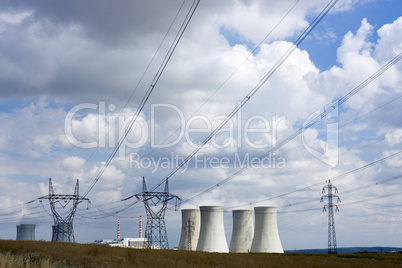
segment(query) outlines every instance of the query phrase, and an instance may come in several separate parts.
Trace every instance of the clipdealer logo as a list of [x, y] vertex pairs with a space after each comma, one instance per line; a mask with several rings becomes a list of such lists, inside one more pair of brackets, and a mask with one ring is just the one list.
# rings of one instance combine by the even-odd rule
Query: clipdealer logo
[[[65, 135], [69, 143], [77, 147], [86, 149], [95, 148], [115, 148], [119, 143], [119, 150], [118, 155], [120, 160], [124, 160], [126, 156], [126, 148], [136, 149], [146, 146], [159, 149], [172, 148], [184, 142], [188, 146], [198, 149], [201, 139], [213, 131], [214, 126], [227, 120], [227, 124], [203, 147], [216, 149], [235, 148], [241, 148], [245, 145], [253, 149], [262, 149], [276, 146], [278, 126], [282, 121], [286, 120], [285, 116], [273, 116], [269, 119], [260, 115], [254, 115], [243, 121], [241, 110], [240, 109], [235, 118], [229, 118], [223, 115], [218, 115], [211, 118], [202, 115], [198, 115], [187, 118], [179, 108], [170, 104], [152, 104], [148, 119], [139, 114], [128, 135], [124, 134], [134, 117], [133, 115], [112, 113], [117, 109], [112, 103], [106, 108], [105, 102], [99, 102], [99, 104], [85, 103], [74, 106], [68, 113], [65, 120]], [[179, 131], [173, 133], [170, 140], [166, 142], [157, 142], [163, 139], [157, 135], [163, 132], [158, 124], [157, 119], [166, 114], [172, 115], [172, 119], [180, 124]], [[88, 129], [83, 120], [89, 120], [88, 116], [92, 118], [93, 129]], [[86, 116], [82, 115], [86, 112]]]
[[185, 158], [175, 154], [172, 152], [170, 156], [158, 157], [142, 157], [137, 153], [130, 153], [130, 169], [147, 169], [154, 173], [158, 170], [163, 169], [170, 170], [176, 168], [179, 164], [184, 163], [181, 170], [182, 173], [186, 172], [189, 167], [197, 169], [201, 168], [205, 169], [209, 168], [214, 169], [230, 169], [228, 168], [242, 169], [246, 167], [270, 169], [286, 169], [286, 162], [285, 158], [271, 153], [263, 157], [259, 157], [253, 156], [249, 153], [242, 154], [236, 153], [229, 157], [227, 156], [222, 157], [208, 156], [203, 153], [197, 153], [189, 162], [184, 162]]
[[[332, 167], [336, 167], [338, 165], [339, 161], [338, 134], [339, 123], [338, 122], [338, 108], [336, 100], [335, 102], [329, 104], [324, 107], [324, 113], [326, 114], [324, 118], [321, 117], [322, 111], [321, 110], [317, 110], [306, 119], [303, 124], [302, 139], [303, 145], [307, 152], [308, 152], [317, 159], [328, 165]], [[312, 140], [306, 139], [305, 134], [309, 131], [306, 127], [316, 121], [319, 116], [320, 120], [325, 127], [326, 128], [318, 132], [320, 137], [325, 136], [324, 140], [316, 138]]]
[[[85, 149], [92, 148], [114, 148], [119, 144], [118, 160], [125, 160], [127, 156], [127, 148], [136, 149], [146, 146], [153, 148], [174, 148], [183, 142], [188, 146], [198, 148], [200, 139], [213, 131], [213, 126], [227, 120], [227, 124], [203, 147], [219, 149], [232, 148], [242, 149], [244, 145], [257, 150], [275, 147], [277, 142], [278, 126], [282, 121], [286, 120], [286, 116], [272, 116], [270, 120], [260, 115], [255, 115], [243, 120], [240, 109], [235, 118], [228, 118], [222, 115], [210, 118], [200, 115], [187, 118], [179, 108], [170, 104], [152, 104], [149, 119], [139, 115], [127, 136], [125, 132], [135, 117], [128, 112], [120, 114], [114, 113], [116, 107], [112, 103], [106, 108], [105, 102], [99, 102], [99, 104], [85, 103], [74, 106], [68, 113], [65, 120], [65, 134], [68, 141], [74, 146]], [[308, 128], [310, 124], [317, 122], [317, 117], [322, 117], [320, 109], [313, 113], [303, 122], [302, 141], [304, 149], [317, 159], [333, 167], [338, 166], [338, 107], [333, 103], [324, 107], [325, 117], [320, 118], [326, 129]], [[248, 153], [241, 155], [236, 152], [232, 157], [211, 157], [197, 153], [194, 161], [188, 161], [195, 167], [220, 168], [249, 166], [253, 167], [276, 168], [286, 168], [285, 158], [270, 153], [267, 157], [253, 157]], [[178, 155], [156, 158], [140, 158], [139, 153], [130, 153], [130, 168], [172, 168], [181, 163], [184, 159]], [[172, 139], [167, 142], [156, 142], [162, 139], [157, 134], [162, 130], [156, 119], [167, 113], [180, 123], [179, 131], [172, 134]], [[89, 129], [83, 120], [88, 120], [89, 116], [92, 120], [93, 129]], [[320, 135], [311, 140], [311, 133], [315, 129]], [[84, 116], [83, 110], [92, 110]], [[323, 135], [326, 139], [318, 139]]]

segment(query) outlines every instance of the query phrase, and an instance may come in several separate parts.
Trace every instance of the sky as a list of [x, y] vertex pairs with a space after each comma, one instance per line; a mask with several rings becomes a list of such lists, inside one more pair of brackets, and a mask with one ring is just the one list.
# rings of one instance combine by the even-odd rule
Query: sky
[[[327, 247], [327, 213], [323, 212], [322, 189], [329, 179], [337, 187], [340, 200], [335, 220], [338, 247], [357, 246], [401, 246], [401, 210], [402, 120], [400, 109], [402, 93], [402, 64], [398, 62], [341, 105], [326, 115], [324, 119], [287, 142], [278, 150], [271, 150], [358, 86], [402, 51], [402, 2], [395, 0], [340, 0], [301, 44], [250, 98], [246, 97], [270, 71], [325, 6], [327, 1], [316, 0], [284, 1], [201, 1], [167, 65], [127, 137], [123, 136], [160, 67], [193, 1], [62, 1], [56, 5], [48, 0], [32, 1], [0, 1], [0, 239], [15, 239], [17, 223], [35, 223], [37, 239], [51, 240], [52, 215], [47, 199], [41, 202], [37, 199], [48, 194], [48, 182], [51, 177], [55, 194], [73, 194], [77, 178], [80, 192], [91, 201], [79, 203], [74, 220], [75, 240], [81, 243], [90, 243], [95, 240], [116, 237], [117, 219], [121, 221], [121, 236], [138, 237], [138, 216], [146, 217], [142, 202], [132, 205], [135, 199], [120, 201], [142, 191], [142, 176], [146, 179], [148, 190], [160, 182], [200, 145], [209, 134], [222, 123], [226, 122], [221, 130], [187, 163], [169, 178], [169, 190], [183, 201], [176, 210], [172, 200], [165, 216], [170, 247], [176, 247], [180, 238], [181, 222], [180, 209], [209, 205], [225, 206], [224, 218], [226, 235], [229, 245], [232, 229], [231, 209], [278, 206], [278, 228], [284, 250]], [[123, 143], [93, 187], [89, 188], [102, 170], [119, 141]], [[57, 208], [62, 216], [72, 208], [72, 203], [60, 203]], [[243, 99], [245, 104], [231, 119], [227, 117]]]

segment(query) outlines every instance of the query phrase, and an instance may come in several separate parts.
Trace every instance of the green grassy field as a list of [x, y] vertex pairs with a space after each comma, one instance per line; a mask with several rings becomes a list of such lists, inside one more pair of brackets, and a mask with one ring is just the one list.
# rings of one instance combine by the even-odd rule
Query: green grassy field
[[319, 254], [290, 253], [284, 254], [254, 254], [250, 253], [242, 254], [227, 253], [227, 254], [183, 251], [175, 250], [161, 250], [118, 248], [98, 245], [35, 241], [0, 240], [0, 267], [93, 267], [193, 267], [402, 267], [402, 254], [380, 253], [342, 254], [335, 255]]

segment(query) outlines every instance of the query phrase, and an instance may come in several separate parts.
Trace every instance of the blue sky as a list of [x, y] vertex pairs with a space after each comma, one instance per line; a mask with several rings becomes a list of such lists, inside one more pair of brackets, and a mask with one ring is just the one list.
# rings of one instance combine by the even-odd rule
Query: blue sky
[[[76, 178], [80, 180], [81, 194], [85, 192], [99, 173], [136, 110], [160, 65], [191, 3], [186, 1], [171, 29], [167, 31], [180, 7], [181, 1], [162, 2], [158, 1], [122, 3], [118, 4], [70, 1], [63, 8], [56, 6], [48, 7], [46, 1], [0, 2], [0, 183], [4, 186], [1, 192], [0, 225], [2, 239], [15, 239], [15, 224], [22, 223], [37, 223], [37, 238], [49, 241], [52, 222], [47, 204], [35, 202], [28, 207], [25, 203], [48, 193], [48, 177], [52, 177], [55, 192], [73, 193]], [[202, 1], [169, 63], [123, 146], [89, 194], [93, 207], [80, 206], [74, 222], [77, 242], [91, 242], [97, 239], [114, 238], [117, 219], [121, 220], [123, 236], [137, 236], [137, 217], [146, 215], [141, 203], [129, 208], [120, 199], [141, 191], [142, 176], [146, 177], [150, 189], [175, 168], [174, 158], [183, 159], [243, 100], [323, 7], [324, 2], [301, 0], [256, 52], [250, 54], [295, 2], [272, 1]], [[225, 132], [214, 138], [196, 155], [203, 165], [196, 167], [196, 158], [192, 159], [189, 166], [178, 171], [170, 180], [170, 191], [186, 200], [225, 180], [237, 171], [236, 161], [262, 155], [278, 143], [294, 133], [309, 117], [332, 101], [344, 96], [402, 50], [402, 3], [398, 1], [343, 1], [339, 2], [276, 72], [225, 126]], [[287, 167], [254, 167], [180, 208], [214, 205], [243, 208], [245, 204], [278, 206], [278, 226], [284, 249], [326, 247], [326, 219], [319, 201], [325, 181], [400, 151], [402, 147], [402, 123], [400, 114], [402, 66], [398, 63], [338, 108], [339, 127], [337, 148], [327, 142], [326, 124], [319, 124], [289, 142], [275, 154], [276, 160], [283, 157]], [[401, 156], [396, 156], [380, 164], [348, 175], [336, 182], [344, 207], [336, 214], [338, 246], [400, 246], [400, 213], [401, 197], [381, 198], [388, 193], [397, 193], [400, 188], [399, 180], [377, 185], [376, 182], [400, 174]], [[169, 209], [166, 219], [171, 246], [177, 246], [180, 233], [180, 213]], [[231, 210], [226, 209], [224, 219], [228, 244], [231, 236]], [[342, 192], [367, 184], [373, 184], [360, 192], [342, 195]], [[284, 194], [314, 184], [307, 190], [269, 200], [273, 196]], [[389, 217], [389, 231], [381, 232], [382, 222]], [[376, 197], [375, 202], [365, 202], [365, 206], [351, 203]], [[144, 166], [132, 168], [134, 154]], [[293, 207], [304, 211], [296, 213], [284, 204], [299, 203]], [[165, 140], [173, 143], [162, 148], [154, 144]], [[218, 168], [210, 161], [230, 163]], [[157, 161], [167, 160], [166, 166], [155, 166]], [[372, 235], [367, 236], [364, 230], [370, 230]]]
[[311, 60], [323, 71], [328, 69], [335, 65], [339, 64], [336, 59], [336, 49], [340, 46], [343, 36], [349, 31], [355, 32], [360, 27], [361, 21], [365, 18], [367, 18], [368, 22], [374, 26], [373, 34], [367, 39], [373, 42], [377, 41], [378, 37], [376, 30], [383, 25], [392, 23], [397, 18], [400, 16], [400, 10], [402, 7], [402, 3], [399, 1], [367, 1], [364, 3], [356, 3], [355, 8], [336, 14], [331, 13], [326, 16], [325, 21], [318, 25], [315, 31], [318, 35], [331, 31], [336, 37], [329, 40], [322, 40], [320, 45], [320, 41], [315, 38], [307, 38], [299, 48], [308, 50]]

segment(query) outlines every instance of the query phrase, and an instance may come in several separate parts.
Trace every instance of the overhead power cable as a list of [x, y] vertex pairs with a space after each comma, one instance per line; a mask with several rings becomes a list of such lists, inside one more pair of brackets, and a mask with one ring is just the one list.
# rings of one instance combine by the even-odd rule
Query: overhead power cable
[[[380, 196], [374, 197], [369, 198], [361, 200], [353, 201], [345, 203], [338, 204], [338, 206], [342, 207], [357, 204], [364, 203], [372, 201], [379, 199], [387, 198], [392, 196], [401, 195], [402, 193], [402, 191], [398, 191], [400, 192], [396, 192]], [[277, 212], [280, 213], [296, 213], [321, 209], [321, 207], [316, 207], [318, 208], [313, 208], [298, 210], [292, 210]]]
[[154, 187], [150, 190], [153, 191], [164, 183], [168, 179], [184, 166], [187, 162], [191, 160], [195, 154], [205, 146], [228, 122], [257, 92], [266, 82], [278, 69], [302, 42], [309, 34], [318, 24], [332, 8], [337, 2], [339, 0], [331, 0], [326, 6], [313, 21], [304, 31], [291, 46], [274, 65], [268, 72], [253, 88], [239, 104], [226, 117], [219, 126], [212, 131], [199, 146], [178, 165], [161, 181]]
[[[108, 217], [122, 217], [121, 212], [125, 211], [132, 206], [137, 203], [123, 204], [105, 209], [99, 207], [105, 206], [109, 206], [115, 203], [120, 203], [123, 201], [119, 200], [119, 201], [105, 203], [97, 206], [91, 203], [91, 204], [96, 210], [102, 214], [102, 216], [91, 216], [92, 218], [97, 219]], [[357, 120], [383, 108], [392, 103], [402, 98], [402, 95], [398, 96], [398, 97], [386, 102], [370, 111], [346, 123], [339, 127], [339, 129], [344, 127], [352, 123], [357, 121]], [[348, 154], [349, 153], [355, 150], [359, 150], [363, 148], [385, 140], [378, 140], [362, 146], [354, 148], [353, 150], [349, 150]], [[249, 205], [258, 203], [263, 201], [258, 201], [251, 203], [243, 204], [245, 205]], [[292, 203], [291, 205], [297, 205], [300, 203]], [[237, 205], [233, 207], [229, 207], [228, 209], [238, 207]], [[317, 137], [319, 138], [325, 135], [323, 134]], [[383, 183], [383, 181], [379, 181], [378, 184]], [[343, 191], [342, 193], [344, 194], [347, 192]], [[285, 152], [291, 151], [290, 149]], [[315, 202], [317, 200], [311, 200]], [[86, 213], [92, 213], [87, 211]], [[296, 149], [297, 147], [292, 148]], [[126, 218], [132, 218], [131, 217]], [[32, 200], [35, 201], [37, 200]], [[135, 207], [138, 208], [140, 207]]]
[[[96, 206], [91, 203], [91, 205], [103, 216], [92, 216], [97, 219], [108, 217], [121, 217], [121, 212], [125, 211], [134, 205], [133, 203], [127, 204], [121, 204], [120, 200], [116, 202], [110, 202]], [[11, 207], [0, 208], [0, 216], [11, 215], [15, 215], [16, 219], [20, 217], [21, 210], [22, 210], [24, 205], [26, 205], [28, 209], [32, 209], [35, 207], [30, 207], [30, 203], [37, 201], [36, 199], [29, 202]], [[339, 129], [345, 126], [357, 121], [359, 119], [379, 110], [396, 101], [401, 99], [402, 95], [401, 95], [391, 100], [384, 103], [378, 107], [346, 123], [339, 127]], [[387, 182], [390, 180], [399, 179], [399, 176], [376, 182], [376, 184], [381, 184]], [[120, 203], [120, 205], [113, 207], [105, 209], [99, 208], [103, 206], [108, 206], [114, 203]], [[242, 206], [250, 205], [262, 202], [266, 200], [265, 198], [264, 200], [256, 201], [249, 203], [241, 205]], [[358, 148], [353, 149], [358, 150], [369, 145], [379, 142], [380, 141], [376, 141]], [[300, 203], [291, 203], [283, 206], [292, 206], [297, 205]], [[5, 213], [1, 213], [2, 210], [11, 210], [11, 212]], [[357, 189], [370, 187], [371, 184], [363, 186]], [[352, 190], [348, 191], [343, 191], [342, 194], [346, 194], [352, 191]], [[237, 206], [226, 208], [228, 209], [238, 207]], [[309, 201], [304, 201], [307, 202], [316, 201], [313, 200]], [[92, 212], [88, 212], [85, 208], [87, 214]], [[291, 149], [286, 151], [287, 152], [293, 150]], [[20, 208], [17, 210], [13, 209], [15, 208]], [[40, 206], [39, 201], [37, 206]], [[318, 136], [318, 138], [325, 135]], [[266, 199], [268, 200], [272, 199], [270, 198]], [[298, 147], [294, 147], [294, 149]]]
[[[397, 180], [402, 178], [402, 174], [400, 174], [389, 178], [385, 179], [361, 186], [348, 190], [344, 191], [343, 189], [342, 194], [343, 195], [345, 195], [354, 192], [369, 188], [375, 186], [381, 185], [392, 181]], [[276, 207], [280, 208], [286, 208], [313, 202], [317, 202], [317, 198], [313, 198], [315, 199], [311, 199], [303, 201], [285, 204]], [[255, 202], [251, 203], [248, 203], [248, 205], [252, 205], [257, 203], [259, 202]], [[230, 208], [239, 207], [237, 206], [233, 206], [235, 207], [231, 207], [225, 208], [230, 211]], [[273, 197], [269, 199], [272, 199], [277, 197]]]
[[369, 202], [375, 200], [389, 197], [402, 194], [402, 191], [398, 191], [400, 192], [397, 192], [389, 194], [376, 197], [373, 197], [362, 200], [354, 201], [346, 203], [340, 204], [337, 206], [342, 206], [353, 205], [353, 204]]
[[[274, 196], [260, 200], [237, 206], [236, 207], [251, 205], [262, 202], [282, 197], [309, 189], [310, 188], [319, 186], [326, 183], [329, 180], [334, 181], [340, 179], [349, 175], [363, 170], [373, 166], [384, 162], [402, 154], [402, 151], [400, 151], [385, 157], [377, 160], [365, 165], [337, 176], [311, 185], [294, 190], [286, 193]], [[206, 193], [205, 191], [193, 197], [182, 202], [183, 203], [188, 202], [199, 197], [200, 196]], [[382, 182], [386, 182], [394, 180], [399, 179], [401, 175], [394, 177], [378, 182], [378, 183]]]
[[[191, 115], [190, 118], [194, 116], [197, 112], [199, 112], [204, 105], [211, 100], [211, 99], [234, 75], [240, 68], [249, 58], [250, 56], [254, 55], [261, 46], [282, 22], [290, 13], [296, 6], [300, 1], [301, 0], [297, 0], [278, 22], [269, 32], [263, 39], [247, 56], [230, 74], [214, 91]], [[160, 146], [166, 143], [166, 142], [180, 130], [182, 126], [181, 125], [169, 135], [160, 145]], [[154, 153], [159, 147], [159, 146], [156, 146], [153, 150], [146, 155], [145, 158], [148, 157]]]
[[[119, 113], [123, 113], [122, 112], [128, 105], [135, 93], [142, 81], [149, 69], [156, 57], [164, 42], [171, 30], [177, 18], [183, 7], [186, 0], [184, 0], [181, 5], [169, 27], [159, 45], [150, 61], [146, 67], [142, 75], [135, 86], [127, 100], [122, 108], [121, 108]], [[81, 169], [84, 167], [95, 154], [98, 150], [99, 146], [95, 148], [95, 149], [82, 165], [80, 168]], [[113, 126], [109, 127], [105, 136], [101, 142], [100, 140], [100, 144], [104, 142], [106, 138], [106, 135], [109, 135], [111, 129], [115, 126], [117, 121], [113, 122]]]
[[[376, 112], [390, 104], [402, 98], [402, 95], [399, 95], [399, 96], [390, 100], [371, 110], [361, 115], [346, 123], [342, 125], [338, 126], [337, 130], [339, 130], [353, 123], [355, 123], [359, 120], [375, 112]], [[317, 139], [325, 137], [329, 133], [331, 133], [336, 130], [331, 130], [326, 133], [324, 133], [310, 140], [304, 140], [307, 145], [308, 143]], [[276, 154], [276, 156], [284, 155], [286, 153], [296, 149], [300, 147], [303, 147], [303, 145], [297, 145], [294, 147], [281, 152], [280, 154]], [[371, 145], [378, 142], [384, 141], [384, 139], [380, 140], [377, 140], [372, 143], [368, 144], [361, 147], [360, 148]]]
[[111, 162], [126, 138], [150, 96], [154, 89], [173, 54], [191, 19], [200, 1], [201, 0], [194, 0], [179, 30], [168, 51], [154, 78], [151, 83], [146, 93], [136, 111], [133, 118], [130, 122], [121, 138], [106, 162], [101, 169], [90, 186], [86, 191], [83, 196], [85, 198], [99, 180]]
[[[302, 131], [307, 130], [320, 121], [350, 98], [361, 90], [373, 81], [399, 61], [402, 57], [402, 51], [399, 54], [386, 64], [368, 78], [355, 88], [339, 100], [331, 105], [320, 114], [316, 117], [308, 124], [300, 128], [290, 136], [280, 142], [275, 146], [271, 149], [263, 154], [257, 158], [261, 159], [268, 156], [276, 151], [302, 133]], [[182, 201], [182, 203], [188, 202], [197, 198], [209, 192], [223, 184], [229, 181], [240, 174], [249, 169], [249, 166], [245, 166], [227, 178], [218, 183], [204, 191], [189, 199]]]

